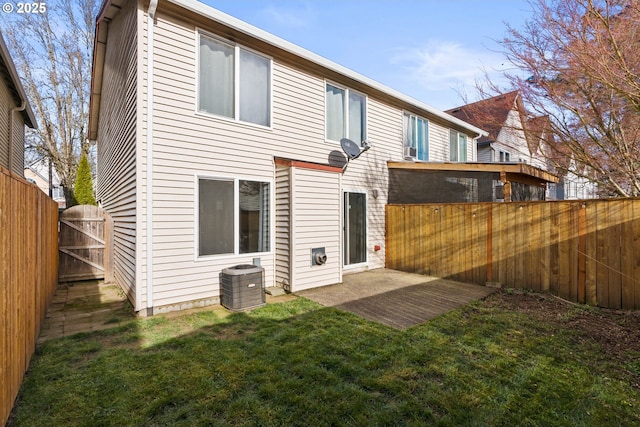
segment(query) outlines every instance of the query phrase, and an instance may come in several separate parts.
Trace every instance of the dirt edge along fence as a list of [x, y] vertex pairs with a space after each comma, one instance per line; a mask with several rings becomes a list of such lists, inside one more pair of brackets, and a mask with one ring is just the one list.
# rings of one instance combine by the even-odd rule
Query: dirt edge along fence
[[31, 357], [35, 349], [36, 341], [45, 317], [47, 308], [55, 292], [57, 284], [58, 248], [58, 205], [36, 186], [0, 167], [0, 425], [4, 425], [7, 421]]
[[386, 264], [388, 268], [479, 284], [498, 283], [505, 287], [547, 292], [570, 301], [616, 309], [640, 309], [640, 198], [595, 200], [457, 204], [386, 205]]

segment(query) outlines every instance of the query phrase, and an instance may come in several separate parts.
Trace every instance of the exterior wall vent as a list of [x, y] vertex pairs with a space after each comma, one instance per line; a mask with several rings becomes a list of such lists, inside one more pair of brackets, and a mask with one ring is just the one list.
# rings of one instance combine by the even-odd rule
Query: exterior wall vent
[[326, 254], [325, 247], [322, 247], [318, 248], [312, 248], [311, 251], [311, 265], [314, 266], [324, 265], [327, 261], [327, 256]]

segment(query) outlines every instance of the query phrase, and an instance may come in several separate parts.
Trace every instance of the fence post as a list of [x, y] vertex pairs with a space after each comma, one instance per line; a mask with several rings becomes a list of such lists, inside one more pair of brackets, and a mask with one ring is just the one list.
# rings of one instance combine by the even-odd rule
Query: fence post
[[579, 207], [578, 214], [578, 263], [577, 267], [578, 271], [578, 302], [582, 303], [586, 303], [586, 204], [582, 203]]
[[487, 214], [487, 265], [486, 269], [487, 273], [486, 282], [489, 283], [493, 282], [492, 262], [493, 230], [493, 226], [492, 205], [490, 204], [488, 205]]

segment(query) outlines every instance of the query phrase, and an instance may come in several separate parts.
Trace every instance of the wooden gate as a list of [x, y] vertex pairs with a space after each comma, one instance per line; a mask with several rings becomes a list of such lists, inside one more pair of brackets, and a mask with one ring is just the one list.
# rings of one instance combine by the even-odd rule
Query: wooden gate
[[59, 282], [65, 282], [98, 279], [104, 279], [105, 251], [105, 215], [103, 210], [99, 207], [87, 205], [79, 205], [65, 210], [60, 217], [59, 244]]

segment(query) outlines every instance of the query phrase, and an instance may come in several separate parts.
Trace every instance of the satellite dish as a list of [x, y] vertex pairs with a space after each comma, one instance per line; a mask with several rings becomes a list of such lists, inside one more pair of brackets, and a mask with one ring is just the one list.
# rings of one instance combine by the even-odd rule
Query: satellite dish
[[356, 143], [351, 140], [347, 138], [343, 138], [339, 141], [343, 150], [347, 156], [350, 161], [358, 157], [361, 153], [360, 147]]

